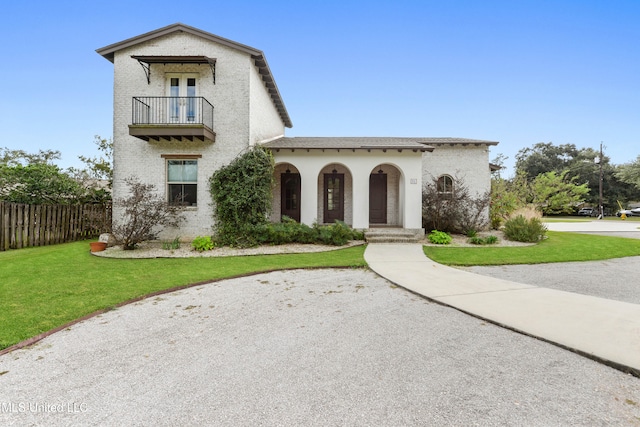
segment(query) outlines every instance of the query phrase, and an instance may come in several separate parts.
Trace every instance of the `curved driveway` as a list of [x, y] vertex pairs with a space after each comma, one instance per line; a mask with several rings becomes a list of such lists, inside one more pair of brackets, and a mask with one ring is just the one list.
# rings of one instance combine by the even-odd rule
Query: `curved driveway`
[[366, 270], [296, 270], [216, 282], [149, 299], [95, 317], [49, 337], [34, 346], [0, 356], [0, 425], [466, 425], [637, 425], [640, 418], [640, 380], [544, 342], [506, 330], [411, 294]]

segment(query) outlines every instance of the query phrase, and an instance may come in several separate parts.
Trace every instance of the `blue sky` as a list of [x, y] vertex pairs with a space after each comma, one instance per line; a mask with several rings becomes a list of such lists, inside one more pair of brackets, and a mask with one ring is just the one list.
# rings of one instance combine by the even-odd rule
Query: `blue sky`
[[107, 2], [25, 0], [3, 5], [0, 53], [0, 75], [4, 94], [0, 107], [1, 147], [31, 151], [54, 149], [62, 151], [61, 167], [80, 166], [77, 155], [96, 155], [93, 135], [112, 136], [112, 64], [94, 52], [98, 48], [177, 22], [181, 22], [264, 51], [294, 125], [287, 136], [448, 136], [500, 141], [490, 154], [493, 159], [499, 152], [509, 157], [507, 165], [512, 167], [517, 151], [543, 141], [597, 149], [601, 141], [615, 165], [635, 160], [640, 150], [640, 0], [593, 1], [498, 0], [396, 1], [224, 1], [210, 0], [140, 2], [115, 0]]

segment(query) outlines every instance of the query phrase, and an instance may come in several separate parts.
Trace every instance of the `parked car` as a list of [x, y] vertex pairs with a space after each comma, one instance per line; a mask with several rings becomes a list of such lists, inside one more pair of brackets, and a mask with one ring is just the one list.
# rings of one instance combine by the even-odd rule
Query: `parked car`
[[624, 210], [619, 210], [616, 214], [617, 217], [621, 217], [623, 213], [626, 216], [640, 216], [640, 212], [634, 214], [633, 210], [623, 209]]
[[594, 208], [582, 208], [578, 211], [578, 215], [581, 216], [593, 216], [597, 215], [597, 213]]
[[634, 209], [630, 209], [630, 210], [633, 214], [635, 216], [640, 216], [640, 208], [632, 208]]

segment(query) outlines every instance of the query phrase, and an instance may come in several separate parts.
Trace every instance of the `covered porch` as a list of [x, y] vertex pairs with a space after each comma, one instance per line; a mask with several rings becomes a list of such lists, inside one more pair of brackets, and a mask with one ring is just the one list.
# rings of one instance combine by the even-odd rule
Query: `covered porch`
[[343, 221], [354, 228], [366, 230], [372, 228], [393, 228], [422, 231], [422, 153], [432, 148], [408, 138], [282, 138], [264, 145], [272, 150], [276, 164], [274, 193], [271, 220], [277, 222], [285, 215], [305, 224], [329, 224], [337, 221]]

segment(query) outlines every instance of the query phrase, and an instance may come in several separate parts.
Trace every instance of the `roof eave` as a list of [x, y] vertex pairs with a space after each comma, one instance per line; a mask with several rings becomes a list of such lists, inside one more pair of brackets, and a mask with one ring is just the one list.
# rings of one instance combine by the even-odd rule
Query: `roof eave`
[[115, 52], [144, 42], [176, 32], [181, 31], [195, 35], [242, 51], [252, 55], [263, 55], [262, 51], [243, 44], [232, 41], [187, 25], [180, 23], [176, 23], [119, 42], [97, 49], [96, 52], [111, 62], [113, 62]]
[[379, 150], [390, 151], [395, 150], [400, 151], [407, 150], [411, 151], [430, 152], [434, 152], [434, 147], [428, 146], [395, 146], [391, 145], [387, 146], [378, 145], [364, 146], [344, 146], [340, 147], [336, 146], [316, 146], [312, 147], [308, 146], [290, 146], [267, 143], [263, 145], [266, 148], [274, 150], [301, 150], [308, 151], [315, 150], [313, 151], [322, 150], [364, 150], [368, 151], [375, 150]]

